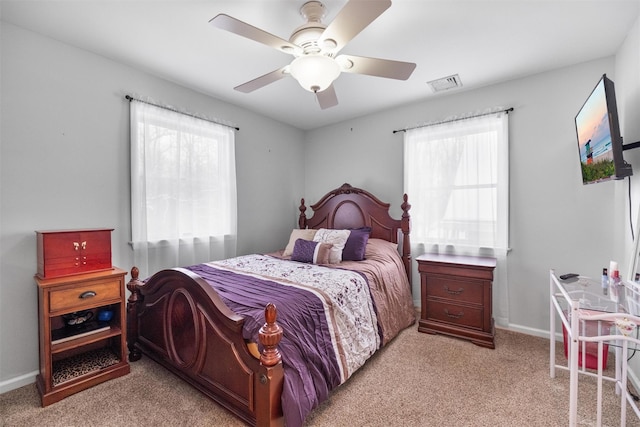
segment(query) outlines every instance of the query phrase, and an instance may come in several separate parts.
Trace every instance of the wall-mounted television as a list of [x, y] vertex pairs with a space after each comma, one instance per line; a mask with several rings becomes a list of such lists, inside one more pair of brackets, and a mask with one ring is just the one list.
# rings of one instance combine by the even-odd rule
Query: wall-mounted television
[[633, 174], [631, 165], [627, 164], [623, 158], [623, 142], [620, 132], [615, 94], [614, 83], [604, 74], [595, 87], [576, 116], [575, 121], [583, 184], [591, 184], [616, 179], [622, 179]]

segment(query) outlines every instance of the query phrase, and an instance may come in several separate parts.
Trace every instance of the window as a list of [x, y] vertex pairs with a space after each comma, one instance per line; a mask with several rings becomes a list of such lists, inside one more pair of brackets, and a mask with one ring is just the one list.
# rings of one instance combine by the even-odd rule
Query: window
[[188, 265], [235, 255], [236, 229], [236, 196], [234, 134], [231, 128], [143, 102], [133, 100], [131, 104], [131, 150], [132, 238], [136, 265], [148, 275], [163, 268]]
[[508, 134], [506, 113], [500, 113], [407, 130], [405, 136], [405, 191], [410, 196], [412, 225], [412, 240], [418, 242], [469, 248], [507, 248], [508, 214]]
[[508, 171], [508, 116], [505, 111], [481, 116], [407, 130], [404, 141], [405, 189], [411, 205], [411, 236], [414, 253], [431, 252], [451, 253], [460, 255], [493, 256], [498, 260], [493, 283], [493, 314], [497, 325], [509, 326], [509, 308], [507, 274], [509, 184]]

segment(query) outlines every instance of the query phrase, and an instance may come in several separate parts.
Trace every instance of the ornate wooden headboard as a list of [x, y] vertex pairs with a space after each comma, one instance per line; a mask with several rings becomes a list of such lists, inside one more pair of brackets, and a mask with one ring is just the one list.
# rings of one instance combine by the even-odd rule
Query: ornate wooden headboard
[[340, 187], [329, 192], [315, 204], [311, 206], [313, 217], [307, 219], [305, 201], [301, 198], [300, 213], [298, 224], [300, 229], [309, 228], [352, 229], [366, 226], [371, 228], [371, 237], [382, 239], [398, 244], [401, 249], [401, 255], [410, 285], [411, 283], [410, 229], [410, 221], [408, 197], [404, 194], [401, 207], [403, 212], [401, 219], [395, 219], [390, 216], [389, 211], [390, 204], [381, 201], [369, 192], [346, 183]]

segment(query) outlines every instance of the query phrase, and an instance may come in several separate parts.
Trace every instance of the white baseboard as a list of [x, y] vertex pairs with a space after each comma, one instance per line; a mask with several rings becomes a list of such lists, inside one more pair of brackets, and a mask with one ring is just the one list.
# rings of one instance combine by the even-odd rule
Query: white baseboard
[[[549, 339], [549, 330], [542, 330], [525, 326], [518, 325], [514, 324], [510, 324], [507, 326], [496, 324], [496, 328], [499, 328], [511, 331], [539, 337]], [[563, 339], [561, 334], [556, 334], [556, 340]]]
[[37, 374], [40, 372], [35, 371], [30, 373], [26, 374], [0, 382], [0, 394], [2, 394], [21, 387], [30, 384], [35, 383]]

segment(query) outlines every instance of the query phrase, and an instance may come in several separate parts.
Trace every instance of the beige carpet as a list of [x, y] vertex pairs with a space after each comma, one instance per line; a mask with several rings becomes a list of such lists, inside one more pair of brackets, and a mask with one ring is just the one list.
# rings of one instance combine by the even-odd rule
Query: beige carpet
[[[337, 389], [328, 400], [311, 414], [307, 421], [308, 426], [568, 426], [568, 371], [559, 371], [555, 379], [549, 378], [548, 340], [503, 330], [497, 330], [496, 350], [484, 349], [462, 340], [419, 333], [415, 325], [403, 332], [384, 349], [376, 355], [345, 384]], [[34, 384], [0, 395], [0, 418], [4, 426], [237, 426], [244, 425], [218, 406], [147, 358], [131, 364], [132, 374], [96, 386], [42, 409]], [[590, 378], [581, 379], [578, 422], [582, 426], [595, 426], [595, 381]], [[612, 382], [605, 382], [603, 426], [619, 425], [619, 398], [614, 394]], [[627, 409], [627, 426], [640, 426], [632, 408]], [[560, 342], [557, 355], [564, 360]], [[613, 358], [609, 359], [609, 368], [613, 367]]]

